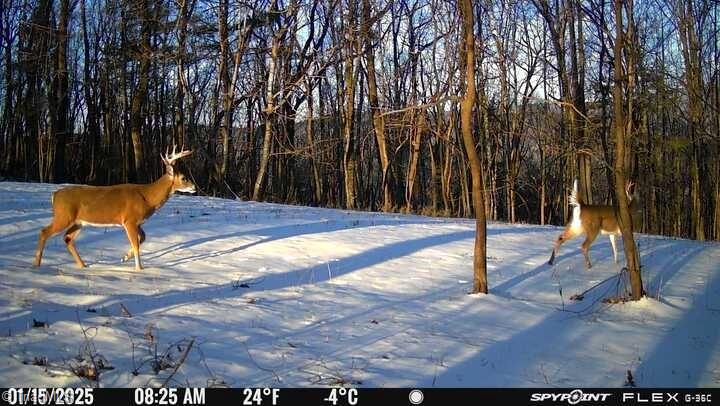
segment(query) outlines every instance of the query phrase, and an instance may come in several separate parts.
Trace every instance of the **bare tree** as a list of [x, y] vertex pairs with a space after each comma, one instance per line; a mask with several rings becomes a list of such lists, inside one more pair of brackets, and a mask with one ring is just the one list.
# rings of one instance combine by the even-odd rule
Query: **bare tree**
[[152, 29], [155, 19], [153, 15], [156, 5], [152, 3], [152, 0], [139, 0], [139, 3], [131, 3], [136, 8], [137, 20], [141, 28], [139, 48], [137, 55], [139, 65], [138, 72], [138, 82], [132, 97], [130, 112], [130, 131], [133, 148], [135, 180], [144, 181], [148, 178], [144, 160], [142, 133], [143, 125], [143, 108], [147, 101], [147, 97], [150, 69], [153, 56], [152, 40], [151, 42]]
[[475, 74], [475, 54], [474, 17], [471, 0], [461, 0], [459, 5], [462, 21], [461, 42], [460, 53], [461, 65], [464, 69], [464, 92], [460, 107], [461, 128], [463, 141], [471, 172], [472, 180], [472, 188], [473, 206], [476, 219], [476, 230], [473, 265], [474, 273], [473, 293], [488, 293], [486, 255], [486, 225], [482, 170], [481, 163], [476, 150], [472, 127], [472, 117], [476, 99]]
[[705, 240], [705, 228], [704, 213], [701, 200], [702, 187], [700, 175], [702, 155], [700, 141], [703, 122], [703, 81], [701, 67], [701, 45], [696, 25], [695, 1], [691, 0], [675, 1], [671, 3], [676, 16], [685, 67], [685, 83], [687, 87], [688, 109], [688, 131], [692, 145], [692, 153], [690, 161], [691, 191], [691, 217], [693, 237], [699, 240]]
[[357, 206], [357, 174], [358, 164], [357, 160], [358, 150], [358, 143], [353, 132], [355, 112], [355, 89], [357, 70], [358, 49], [357, 44], [358, 39], [357, 30], [357, 15], [356, 4], [352, 1], [348, 1], [343, 30], [344, 41], [343, 52], [343, 73], [344, 93], [343, 128], [344, 150], [343, 160], [345, 195], [345, 207], [354, 210]]
[[[614, 73], [614, 79], [613, 98], [616, 142], [615, 153], [615, 195], [618, 200], [619, 224], [622, 233], [625, 255], [627, 263], [626, 267], [630, 278], [632, 292], [631, 300], [639, 300], [644, 294], [641, 275], [640, 260], [633, 234], [633, 220], [625, 190], [629, 178], [628, 174], [631, 139], [633, 132], [633, 121], [632, 116], [634, 112], [633, 91], [635, 86], [634, 77], [636, 66], [635, 31], [633, 9], [633, 0], [613, 0], [615, 16]], [[627, 24], [624, 23], [623, 14], [624, 10], [626, 14]]]
[[383, 200], [382, 211], [388, 211], [392, 208], [393, 204], [389, 181], [389, 164], [390, 164], [386, 139], [385, 120], [380, 108], [375, 67], [374, 45], [375, 37], [373, 34], [373, 26], [376, 20], [382, 16], [382, 12], [371, 17], [371, 9], [370, 0], [363, 0], [362, 5], [363, 20], [361, 25], [367, 76], [368, 96], [377, 146], [381, 169], [381, 183]]

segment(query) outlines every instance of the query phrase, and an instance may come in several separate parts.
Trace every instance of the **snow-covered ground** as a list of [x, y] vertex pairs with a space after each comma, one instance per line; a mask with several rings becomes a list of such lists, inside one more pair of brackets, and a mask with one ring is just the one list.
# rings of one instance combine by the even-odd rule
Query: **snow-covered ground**
[[[93, 362], [114, 368], [101, 370], [101, 386], [175, 385], [292, 386], [348, 385], [370, 387], [623, 386], [630, 371], [637, 386], [720, 386], [720, 244], [637, 235], [646, 287], [658, 299], [608, 306], [597, 299], [617, 291], [619, 266], [613, 263], [608, 238], [599, 238], [590, 251], [595, 267], [585, 271], [578, 239], [564, 245], [554, 268], [545, 264], [560, 228], [529, 225], [490, 224], [488, 234], [490, 295], [470, 295], [474, 221], [333, 210], [176, 195], [143, 226], [148, 236], [141, 250], [146, 269], [135, 273], [132, 263], [119, 262], [129, 245], [121, 228], [85, 228], [76, 243], [89, 268], [77, 270], [59, 235], [48, 241], [41, 268], [31, 267], [38, 232], [51, 219], [50, 194], [55, 185], [0, 182], [0, 381], [3, 386], [73, 386], [90, 384], [71, 371], [84, 371]], [[579, 302], [568, 299], [608, 278]]]

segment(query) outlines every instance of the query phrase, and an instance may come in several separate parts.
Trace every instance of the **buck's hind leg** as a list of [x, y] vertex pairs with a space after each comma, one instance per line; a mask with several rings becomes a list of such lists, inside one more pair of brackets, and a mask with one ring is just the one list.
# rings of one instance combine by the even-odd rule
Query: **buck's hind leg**
[[65, 233], [64, 239], [67, 248], [70, 253], [73, 257], [78, 267], [83, 268], [86, 266], [79, 255], [75, 246], [74, 241], [80, 233], [82, 227], [76, 223], [71, 226]]
[[549, 265], [553, 265], [556, 256], [559, 249], [562, 244], [571, 239], [575, 238], [578, 235], [569, 225], [558, 237], [555, 242], [551, 256], [548, 262]]
[[34, 266], [40, 266], [41, 262], [45, 244], [47, 239], [58, 233], [69, 226], [70, 222], [63, 219], [59, 219], [56, 217], [54, 217], [51, 224], [43, 228], [40, 232], [35, 254]]
[[[145, 240], [146, 236], [144, 231], [139, 225], [138, 227], [139, 241], [138, 245], [140, 246]], [[124, 257], [122, 258], [122, 262], [125, 262], [129, 260], [133, 255], [133, 249], [132, 244]]]

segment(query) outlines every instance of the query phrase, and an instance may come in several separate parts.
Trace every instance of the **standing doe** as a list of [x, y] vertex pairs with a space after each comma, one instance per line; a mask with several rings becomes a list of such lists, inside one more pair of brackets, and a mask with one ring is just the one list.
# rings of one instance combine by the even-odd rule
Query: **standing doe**
[[[609, 236], [615, 262], [618, 262], [616, 242], [616, 236], [622, 235], [618, 223], [618, 207], [610, 205], [588, 205], [579, 200], [577, 196], [577, 179], [574, 183], [573, 190], [569, 198], [569, 203], [573, 207], [572, 218], [555, 242], [548, 264], [552, 265], [559, 248], [563, 243], [585, 233], [586, 238], [582, 245], [582, 250], [584, 255], [587, 268], [592, 268], [589, 256], [589, 249], [599, 233]], [[628, 198], [631, 213], [638, 212], [638, 201], [631, 193], [634, 184], [631, 182], [626, 185], [625, 191]]]
[[60, 189], [52, 194], [53, 218], [52, 223], [41, 230], [35, 255], [34, 266], [40, 265], [46, 240], [66, 228], [64, 239], [68, 250], [73, 257], [78, 267], [86, 267], [73, 244], [84, 225], [104, 227], [114, 225], [124, 227], [131, 246], [122, 261], [126, 261], [134, 254], [136, 271], [142, 269], [139, 247], [145, 239], [145, 233], [140, 226], [161, 207], [175, 191], [195, 193], [195, 185], [181, 173], [173, 168], [175, 161], [192, 153], [183, 149], [177, 154], [174, 146], [172, 154], [160, 155], [165, 167], [165, 174], [153, 183], [147, 184], [124, 184], [109, 186], [72, 186]]

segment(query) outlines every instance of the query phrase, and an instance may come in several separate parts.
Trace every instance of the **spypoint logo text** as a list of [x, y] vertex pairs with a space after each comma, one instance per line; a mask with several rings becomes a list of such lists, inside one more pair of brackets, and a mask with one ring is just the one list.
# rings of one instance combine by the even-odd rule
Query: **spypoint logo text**
[[576, 405], [582, 402], [605, 402], [612, 393], [585, 393], [579, 389], [575, 389], [570, 392], [562, 393], [533, 393], [530, 400], [533, 402], [543, 402], [547, 401], [558, 402], [566, 402], [571, 405]]

